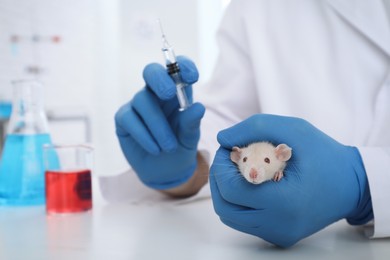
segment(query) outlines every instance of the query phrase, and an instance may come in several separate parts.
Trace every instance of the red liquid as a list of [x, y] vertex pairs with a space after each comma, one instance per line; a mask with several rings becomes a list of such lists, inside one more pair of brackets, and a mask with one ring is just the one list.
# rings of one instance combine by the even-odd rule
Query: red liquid
[[92, 197], [91, 174], [91, 170], [78, 170], [74, 171], [46, 171], [45, 176], [46, 198], [46, 209], [48, 213], [71, 213], [89, 210], [92, 208]]

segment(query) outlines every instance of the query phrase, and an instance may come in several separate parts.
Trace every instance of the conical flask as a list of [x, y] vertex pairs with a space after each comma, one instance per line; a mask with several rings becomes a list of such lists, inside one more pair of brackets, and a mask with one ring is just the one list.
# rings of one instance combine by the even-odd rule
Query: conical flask
[[41, 205], [45, 203], [44, 175], [43, 152], [43, 144], [51, 144], [51, 140], [48, 129], [48, 124], [43, 105], [43, 87], [40, 82], [33, 80], [22, 80], [13, 82], [14, 92], [13, 107], [0, 163], [0, 205]]

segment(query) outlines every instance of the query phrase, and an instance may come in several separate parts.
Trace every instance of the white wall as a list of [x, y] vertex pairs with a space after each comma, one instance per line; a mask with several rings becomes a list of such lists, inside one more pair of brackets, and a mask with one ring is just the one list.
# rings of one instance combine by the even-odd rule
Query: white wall
[[[82, 110], [90, 116], [92, 124], [92, 142], [95, 149], [96, 173], [100, 175], [116, 174], [129, 167], [121, 154], [114, 130], [114, 113], [121, 105], [131, 99], [134, 93], [144, 86], [142, 75], [143, 67], [150, 62], [162, 62], [161, 41], [156, 19], [160, 17], [169, 41], [174, 47], [177, 54], [183, 54], [193, 59], [198, 65], [201, 75], [201, 82], [210, 76], [217, 52], [214, 40], [214, 32], [221, 15], [223, 0], [190, 0], [186, 1], [172, 0], [161, 1], [157, 0], [134, 1], [124, 0], [0, 0], [0, 98], [8, 98], [10, 94], [9, 81], [15, 79], [35, 76], [25, 71], [27, 66], [36, 65], [43, 69], [43, 73], [36, 75], [45, 85], [46, 107], [51, 110], [73, 113]], [[84, 136], [78, 122], [76, 128], [52, 123], [54, 141], [77, 141]], [[34, 34], [44, 36], [60, 35], [62, 41], [56, 45], [47, 40], [36, 44], [30, 40]], [[11, 35], [22, 35], [24, 40], [16, 45], [10, 42]]]

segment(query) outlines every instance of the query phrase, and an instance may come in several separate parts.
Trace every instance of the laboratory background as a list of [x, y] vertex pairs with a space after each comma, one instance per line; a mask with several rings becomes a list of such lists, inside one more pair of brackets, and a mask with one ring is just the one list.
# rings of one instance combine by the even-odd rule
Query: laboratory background
[[161, 50], [161, 35], [157, 20], [161, 20], [166, 34], [177, 55], [186, 55], [195, 61], [200, 72], [199, 84], [206, 81], [212, 72], [217, 53], [215, 38], [215, 32], [228, 0], [190, 0], [186, 1], [172, 0], [159, 1], [155, 0], [140, 1], [108, 0], [0, 0], [0, 127], [1, 137], [0, 150], [3, 146], [11, 107], [13, 91], [12, 81], [16, 80], [37, 79], [43, 83], [44, 105], [48, 120], [50, 133], [53, 143], [61, 144], [90, 143], [94, 149], [94, 176], [116, 175], [127, 170], [128, 165], [122, 154], [115, 134], [114, 115], [117, 109], [131, 98], [134, 93], [144, 86], [142, 71], [145, 65], [151, 62], [164, 62]]
[[[229, 0], [0, 0], [0, 152], [4, 152], [7, 132], [11, 127], [15, 81], [38, 80], [43, 85], [44, 108], [51, 142], [62, 146], [48, 146], [43, 157], [45, 163], [45, 181], [21, 167], [23, 159], [0, 161], [10, 163], [19, 170], [19, 175], [10, 174], [0, 165], [0, 195], [0, 260], [37, 259], [88, 259], [99, 260], [158, 259], [223, 260], [236, 259], [390, 259], [389, 239], [367, 239], [362, 228], [356, 228], [341, 220], [301, 241], [290, 249], [281, 249], [259, 238], [233, 229], [223, 224], [214, 209], [208, 186], [190, 198], [174, 199], [144, 185], [134, 173], [129, 174], [130, 167], [121, 150], [115, 131], [114, 117], [117, 110], [145, 85], [142, 75], [144, 67], [151, 62], [165, 63], [162, 51], [162, 38], [158, 18], [161, 22], [165, 35], [176, 54], [189, 57], [198, 67], [200, 79], [193, 87], [194, 93], [211, 77], [218, 54], [215, 34]], [[83, 151], [83, 165], [77, 165], [77, 179], [66, 179], [63, 186], [56, 184], [56, 178], [74, 178], [65, 170], [59, 169], [59, 159], [67, 158], [63, 149]], [[27, 141], [26, 154], [34, 154], [31, 150]], [[22, 134], [18, 137], [25, 138], [30, 134]], [[15, 202], [14, 196], [22, 198]], [[11, 150], [10, 155], [19, 155]]]

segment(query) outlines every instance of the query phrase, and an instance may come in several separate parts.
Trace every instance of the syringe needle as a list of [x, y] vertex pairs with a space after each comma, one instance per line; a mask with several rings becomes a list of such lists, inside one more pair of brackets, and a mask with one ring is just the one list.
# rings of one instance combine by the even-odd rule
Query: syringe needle
[[160, 19], [157, 19], [157, 21], [159, 24], [160, 29], [162, 38], [163, 45], [162, 49], [164, 50], [162, 51], [167, 50], [170, 48], [171, 48], [171, 47], [167, 40], [163, 29], [162, 24]]
[[163, 38], [165, 38], [165, 36], [162, 25], [161, 21], [158, 17], [157, 21], [159, 25], [161, 33]]

